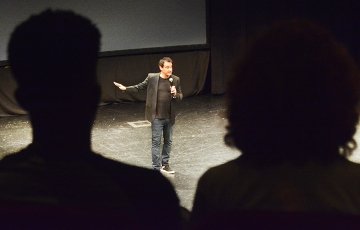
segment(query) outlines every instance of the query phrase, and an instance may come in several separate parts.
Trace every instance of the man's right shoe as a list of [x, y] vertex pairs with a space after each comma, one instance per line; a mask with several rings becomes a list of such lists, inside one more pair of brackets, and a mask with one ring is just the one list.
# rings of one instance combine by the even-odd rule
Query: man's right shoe
[[160, 170], [161, 172], [165, 172], [170, 174], [174, 174], [175, 172], [175, 171], [171, 169], [169, 165], [165, 165], [163, 166], [162, 166]]

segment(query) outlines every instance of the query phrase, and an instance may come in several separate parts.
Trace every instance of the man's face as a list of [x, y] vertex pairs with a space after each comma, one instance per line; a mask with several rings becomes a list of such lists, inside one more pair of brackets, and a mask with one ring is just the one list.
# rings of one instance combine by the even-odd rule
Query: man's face
[[165, 61], [163, 67], [159, 66], [161, 73], [168, 77], [172, 74], [172, 63], [170, 62]]

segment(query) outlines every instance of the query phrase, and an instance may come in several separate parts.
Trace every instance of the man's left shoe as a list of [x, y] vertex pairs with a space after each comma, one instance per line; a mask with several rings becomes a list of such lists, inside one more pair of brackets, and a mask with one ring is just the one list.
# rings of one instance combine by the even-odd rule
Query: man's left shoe
[[160, 170], [161, 172], [165, 172], [170, 174], [174, 174], [175, 172], [175, 171], [171, 169], [169, 165], [165, 165], [163, 166], [162, 166]]

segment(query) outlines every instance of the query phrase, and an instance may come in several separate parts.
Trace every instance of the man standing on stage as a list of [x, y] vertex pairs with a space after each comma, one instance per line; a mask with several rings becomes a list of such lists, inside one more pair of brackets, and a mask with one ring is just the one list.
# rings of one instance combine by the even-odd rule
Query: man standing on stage
[[[176, 172], [169, 167], [169, 162], [172, 140], [173, 126], [175, 122], [176, 113], [175, 108], [175, 102], [182, 100], [183, 96], [180, 84], [180, 78], [172, 74], [173, 69], [172, 66], [172, 59], [168, 57], [165, 57], [159, 60], [160, 73], [149, 73], [146, 79], [142, 82], [136, 85], [126, 87], [124, 85], [114, 82], [115, 85], [120, 88], [120, 90], [132, 93], [147, 89], [146, 107], [145, 114], [146, 119], [151, 122], [152, 136], [152, 169], [172, 174]], [[161, 154], [160, 155], [161, 135], [163, 135], [164, 142]]]

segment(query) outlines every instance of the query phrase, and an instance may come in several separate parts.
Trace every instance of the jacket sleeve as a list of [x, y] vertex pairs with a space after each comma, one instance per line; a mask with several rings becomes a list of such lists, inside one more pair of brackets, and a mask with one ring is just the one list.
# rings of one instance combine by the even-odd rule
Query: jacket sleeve
[[181, 90], [180, 78], [178, 76], [176, 79], [176, 83], [175, 85], [177, 94], [176, 95], [175, 100], [178, 101], [182, 100], [183, 96], [183, 94]]
[[149, 76], [149, 74], [146, 79], [142, 82], [136, 85], [126, 87], [126, 91], [130, 92], [131, 93], [136, 93], [143, 90], [146, 90], [147, 88]]

